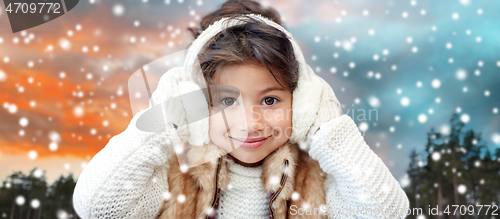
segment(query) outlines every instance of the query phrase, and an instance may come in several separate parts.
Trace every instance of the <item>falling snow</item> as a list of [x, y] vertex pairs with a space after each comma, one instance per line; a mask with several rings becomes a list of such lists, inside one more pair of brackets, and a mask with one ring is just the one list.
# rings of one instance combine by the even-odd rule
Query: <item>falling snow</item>
[[17, 196], [16, 200], [16, 204], [20, 206], [24, 205], [26, 200], [25, 199], [23, 196]]
[[112, 11], [113, 14], [118, 17], [123, 15], [125, 11], [125, 7], [124, 6], [120, 4], [117, 4], [113, 6]]
[[2, 82], [6, 81], [7, 77], [7, 75], [4, 71], [0, 70], [0, 82]]
[[[411, 147], [418, 147], [418, 142], [411, 146], [397, 138], [411, 131], [425, 137], [426, 125], [437, 127], [441, 134], [448, 135], [452, 132], [451, 127], [443, 123], [447, 114], [456, 112], [465, 126], [496, 127], [482, 121], [498, 123], [498, 90], [490, 81], [498, 80], [499, 57], [490, 57], [479, 52], [493, 48], [490, 41], [494, 41], [487, 32], [470, 25], [469, 20], [480, 22], [495, 14], [483, 5], [470, 0], [457, 0], [450, 11], [439, 12], [426, 2], [412, 0], [404, 3], [404, 7], [389, 4], [374, 8], [350, 7], [348, 3], [343, 4], [329, 22], [324, 22], [326, 32], [314, 30], [301, 32], [295, 36], [304, 47], [303, 53], [313, 70], [330, 84], [338, 97], [346, 103], [343, 107], [351, 104], [358, 109], [379, 108], [387, 116], [378, 121], [359, 121], [359, 129], [363, 132], [371, 132], [370, 128], [379, 126], [383, 134], [390, 133], [392, 146], [404, 151]], [[67, 25], [52, 40], [44, 39], [43, 34], [31, 33], [28, 29], [10, 37], [0, 36], [0, 45], [19, 49], [26, 47], [40, 49], [36, 55], [23, 57], [16, 53], [1, 50], [0, 88], [7, 87], [16, 98], [2, 100], [3, 112], [12, 118], [12, 135], [41, 147], [24, 152], [23, 157], [35, 160], [47, 151], [54, 154], [72, 146], [71, 141], [85, 142], [86, 138], [103, 139], [112, 137], [130, 118], [129, 98], [147, 101], [148, 93], [129, 90], [126, 80], [116, 80], [116, 75], [124, 76], [137, 70], [128, 62], [130, 57], [115, 48], [134, 51], [134, 60], [143, 60], [157, 55], [148, 52], [152, 44], [159, 51], [167, 53], [189, 43], [191, 39], [184, 40], [187, 24], [194, 25], [201, 21], [203, 8], [212, 6], [210, 2], [199, 0], [190, 2], [165, 0], [160, 7], [169, 8], [175, 5], [183, 18], [191, 19], [184, 24], [152, 21], [133, 12], [152, 6], [154, 1], [140, 0], [141, 8], [130, 8], [129, 4], [89, 0], [89, 7], [97, 7], [102, 4], [107, 4], [105, 13], [121, 28], [120, 23], [127, 31], [118, 33], [86, 20], [77, 21]], [[72, 67], [62, 66], [45, 72], [48, 66], [56, 66], [55, 60], [64, 62], [75, 54], [85, 61]], [[16, 205], [29, 205], [35, 209], [41, 206], [41, 201], [20, 196], [16, 198]], [[382, 28], [380, 21], [387, 22], [389, 17], [408, 30]], [[489, 142], [500, 146], [500, 134], [494, 129], [486, 133]], [[49, 88], [61, 95], [60, 99], [47, 100], [41, 92]], [[487, 102], [492, 104], [477, 106], [478, 112], [465, 104], [471, 100]], [[37, 115], [28, 113], [47, 111], [55, 114], [43, 115], [43, 124], [39, 122]], [[430, 159], [439, 160], [445, 153], [434, 152]], [[283, 10], [283, 20], [292, 22], [292, 16]], [[466, 185], [458, 185], [459, 194], [467, 193]], [[59, 218], [70, 218], [68, 212], [58, 211]], [[27, 69], [20, 80], [15, 69]], [[351, 28], [355, 20], [357, 25], [354, 31], [337, 31]], [[59, 164], [58, 168], [69, 170], [70, 164]], [[187, 198], [181, 194], [175, 199], [182, 203]], [[43, 171], [36, 169], [34, 177], [42, 177]], [[116, 36], [113, 42], [105, 41], [109, 35]], [[71, 125], [83, 131], [67, 131]], [[295, 191], [291, 198], [296, 200], [301, 197]], [[172, 197], [168, 192], [162, 196], [166, 200]], [[384, 147], [384, 142], [380, 141], [376, 147]], [[464, 61], [464, 50], [470, 51]], [[182, 171], [187, 170], [187, 166], [181, 166]], [[405, 185], [411, 183], [401, 180]]]
[[29, 159], [33, 160], [37, 158], [38, 154], [35, 150], [30, 150], [32, 151], [29, 151], [28, 155]]
[[23, 117], [19, 120], [19, 125], [22, 127], [26, 127], [28, 125], [29, 121], [27, 118]]

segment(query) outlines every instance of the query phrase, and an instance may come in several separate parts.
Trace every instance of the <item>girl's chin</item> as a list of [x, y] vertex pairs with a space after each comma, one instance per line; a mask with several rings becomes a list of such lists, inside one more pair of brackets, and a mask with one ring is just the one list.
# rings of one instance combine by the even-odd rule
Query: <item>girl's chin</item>
[[244, 166], [257, 166], [261, 164], [262, 164], [264, 157], [260, 158], [254, 157], [249, 158], [245, 157], [234, 156], [231, 154], [230, 154], [233, 160], [234, 160], [238, 163]]

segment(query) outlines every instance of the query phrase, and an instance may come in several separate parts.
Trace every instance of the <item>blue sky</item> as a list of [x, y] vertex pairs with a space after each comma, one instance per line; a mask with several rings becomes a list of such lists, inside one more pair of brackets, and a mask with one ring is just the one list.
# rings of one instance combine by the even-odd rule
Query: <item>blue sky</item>
[[[361, 126], [365, 121], [368, 128], [364, 136], [367, 143], [383, 160], [397, 179], [402, 178], [407, 168], [410, 150], [424, 151], [428, 133], [433, 126], [438, 130], [449, 122], [452, 114], [458, 111], [469, 118], [465, 128], [479, 131], [491, 150], [500, 146], [500, 142], [493, 141], [500, 131], [500, 85], [500, 12], [500, 1], [449, 0], [443, 1], [422, 0], [394, 1], [270, 0], [259, 2], [276, 8], [283, 18], [285, 25], [299, 43], [309, 65], [331, 85], [344, 109]], [[72, 171], [77, 176], [92, 156], [105, 146], [109, 138], [124, 130], [131, 118], [129, 100], [126, 89], [128, 77], [143, 65], [185, 48], [194, 39], [186, 29], [190, 23], [197, 24], [200, 18], [217, 8], [225, 1], [177, 0], [130, 0], [126, 1], [108, 0], [83, 0], [69, 13], [51, 22], [29, 30], [25, 33], [8, 34], [9, 28], [5, 14], [0, 12], [0, 62], [0, 70], [6, 73], [7, 79], [0, 82], [0, 90], [6, 99], [1, 101], [5, 108], [0, 111], [6, 122], [0, 125], [1, 134], [0, 163], [10, 167], [0, 171], [0, 179], [15, 170], [29, 171], [35, 166], [47, 170], [51, 180]], [[55, 93], [40, 96], [46, 90], [28, 84], [27, 77], [34, 77], [35, 85], [38, 81], [55, 86], [60, 82], [66, 86]], [[61, 137], [58, 151], [48, 151], [48, 131], [57, 131]], [[378, 120], [362, 121], [357, 120], [358, 113], [372, 109], [378, 112]], [[19, 108], [18, 113], [9, 113], [5, 103], [15, 103]], [[73, 46], [69, 49], [59, 48], [62, 39], [68, 40]], [[27, 127], [19, 127], [19, 120], [24, 116], [30, 121]], [[38, 159], [28, 159], [27, 150], [38, 152]], [[79, 104], [85, 112], [83, 117], [73, 114]], [[22, 43], [29, 34], [34, 32], [33, 43]], [[113, 12], [120, 5], [124, 10], [120, 15]], [[404, 107], [401, 102], [406, 97], [410, 103]], [[28, 61], [35, 61], [34, 67], [26, 67]], [[30, 100], [36, 100], [36, 107], [30, 107]], [[20, 93], [19, 86], [24, 86], [26, 91]], [[68, 77], [59, 77], [63, 70]], [[21, 43], [12, 43], [17, 37]], [[53, 50], [47, 51], [48, 46], [53, 46]]]

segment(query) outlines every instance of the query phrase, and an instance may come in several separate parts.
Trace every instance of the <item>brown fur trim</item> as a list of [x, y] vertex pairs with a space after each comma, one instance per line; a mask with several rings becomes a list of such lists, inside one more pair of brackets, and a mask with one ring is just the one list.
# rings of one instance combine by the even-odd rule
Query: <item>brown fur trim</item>
[[[219, 157], [221, 157], [221, 165], [219, 175], [219, 188], [226, 188], [229, 180], [225, 163], [227, 159], [225, 155], [225, 151], [212, 144], [205, 145], [201, 147], [191, 146], [187, 141], [180, 145], [184, 153], [178, 154], [174, 154], [169, 163], [169, 170], [167, 174], [169, 187], [171, 198], [165, 201], [160, 212], [162, 212], [159, 218], [204, 218], [211, 206], [215, 192], [215, 176]], [[186, 202], [180, 204], [175, 197], [183, 193], [186, 197]], [[186, 173], [180, 172], [180, 164], [182, 163], [190, 167]]]
[[[196, 186], [196, 181], [187, 173], [183, 173], [180, 171], [179, 162], [176, 156], [172, 156], [170, 163], [170, 167], [167, 174], [169, 187], [170, 197], [169, 199], [164, 201], [161, 212], [160, 216], [158, 218], [162, 219], [173, 218], [195, 218], [195, 212], [197, 196], [197, 191], [191, 191], [198, 186]], [[177, 200], [180, 195], [185, 195], [185, 201], [182, 203]]]
[[[168, 181], [171, 198], [165, 201], [161, 209], [159, 218], [204, 218], [210, 209], [215, 193], [215, 177], [219, 156], [221, 159], [219, 178], [219, 188], [226, 189], [229, 182], [227, 163], [232, 161], [223, 150], [214, 145], [206, 145], [202, 147], [194, 147], [184, 144], [187, 149], [184, 153], [173, 157], [169, 162]], [[324, 186], [326, 175], [320, 167], [318, 162], [310, 157], [307, 152], [300, 150], [296, 144], [290, 144], [288, 142], [264, 158], [262, 180], [266, 192], [275, 192], [279, 190], [281, 177], [283, 173], [284, 159], [288, 160], [287, 174], [284, 186], [273, 203], [273, 212], [276, 219], [287, 218], [326, 218], [326, 216], [292, 215], [289, 208], [292, 204], [302, 207], [302, 203], [306, 200], [312, 210], [326, 204]], [[179, 157], [188, 163], [190, 167], [186, 173], [180, 172]], [[186, 197], [185, 203], [179, 203], [176, 198], [183, 193]], [[299, 193], [299, 199], [295, 201], [291, 200], [291, 196], [294, 191]], [[198, 162], [200, 165], [190, 166]]]
[[297, 214], [295, 215], [291, 215], [292, 211], [288, 210], [288, 218], [327, 218], [327, 215], [323, 215], [323, 213], [319, 211], [314, 212], [315, 208], [321, 210], [321, 206], [326, 204], [326, 198], [324, 189], [317, 189], [319, 188], [323, 188], [326, 177], [326, 173], [319, 167], [319, 162], [311, 158], [306, 151], [301, 150], [299, 156], [299, 160], [300, 168], [297, 168], [297, 173], [294, 186], [294, 190], [299, 193], [299, 198], [296, 200], [290, 199], [289, 207], [293, 205], [297, 206], [297, 208], [310, 208], [313, 215], [307, 215], [305, 214], [301, 215]]
[[215, 170], [217, 166], [217, 162], [219, 157], [223, 157], [226, 153], [224, 150], [212, 144], [208, 144], [201, 147], [191, 146], [187, 153], [187, 157], [190, 167], [189, 171], [194, 178], [198, 183], [199, 187], [203, 189], [213, 189], [214, 185]]
[[293, 187], [295, 178], [295, 171], [297, 164], [298, 158], [298, 154], [299, 150], [296, 144], [290, 144], [288, 142], [282, 146], [269, 155], [264, 162], [264, 166], [262, 174], [262, 177], [264, 188], [267, 192], [275, 192], [279, 190], [281, 177], [283, 173], [284, 162], [285, 158], [289, 163], [286, 171], [287, 175], [285, 184], [273, 203], [273, 206], [272, 206], [275, 218], [285, 218], [287, 211], [287, 201], [290, 197], [293, 191]]
[[216, 174], [219, 156], [221, 159], [220, 169], [218, 175], [218, 188], [223, 187], [229, 183], [229, 180], [227, 174], [227, 168], [225, 164], [227, 157], [223, 155], [227, 153], [222, 149], [213, 144], [209, 144], [201, 147], [191, 147], [187, 153], [187, 157], [190, 165], [196, 165], [190, 169], [189, 172], [193, 179], [197, 181], [199, 189], [198, 192], [198, 198], [196, 201], [196, 218], [203, 218], [208, 214], [211, 209], [211, 205], [214, 198], [216, 183]]

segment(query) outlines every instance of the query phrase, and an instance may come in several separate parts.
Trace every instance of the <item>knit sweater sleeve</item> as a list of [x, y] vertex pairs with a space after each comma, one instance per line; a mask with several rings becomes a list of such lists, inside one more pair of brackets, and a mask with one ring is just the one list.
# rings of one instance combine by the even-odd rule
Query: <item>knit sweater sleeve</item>
[[364, 140], [354, 121], [348, 116], [344, 114], [325, 123], [321, 124], [320, 129], [316, 133], [310, 147], [309, 153], [312, 158], [318, 160], [321, 168], [328, 174], [325, 182], [326, 198], [329, 218], [406, 218], [406, 211], [409, 207], [409, 200], [399, 184], [379, 157], [372, 151]]
[[[83, 218], [156, 218], [163, 203], [164, 195], [168, 190], [167, 175], [168, 161], [172, 152], [172, 146], [181, 141], [175, 129], [169, 128], [162, 132], [146, 132], [138, 129], [136, 123], [139, 117], [148, 110], [143, 110], [135, 114], [125, 131], [111, 138], [105, 147], [93, 157], [79, 177], [74, 191], [73, 198], [74, 207], [79, 216]], [[153, 98], [161, 96], [167, 97], [165, 87], [167, 83], [162, 84], [161, 79], [157, 90], [153, 94]], [[160, 125], [160, 121], [149, 121], [151, 125]]]

